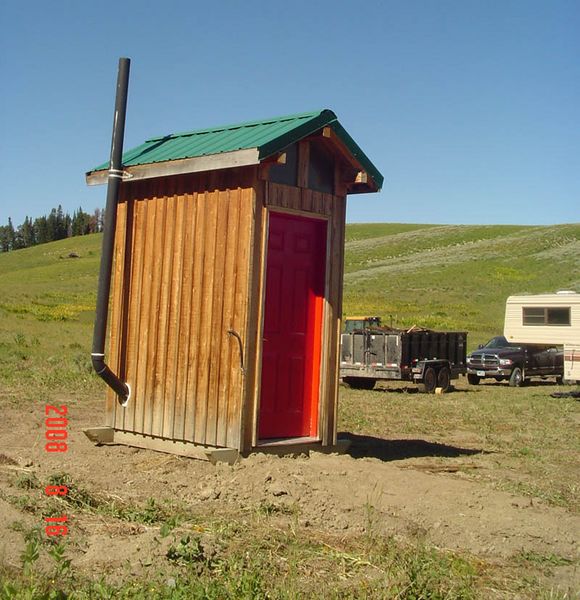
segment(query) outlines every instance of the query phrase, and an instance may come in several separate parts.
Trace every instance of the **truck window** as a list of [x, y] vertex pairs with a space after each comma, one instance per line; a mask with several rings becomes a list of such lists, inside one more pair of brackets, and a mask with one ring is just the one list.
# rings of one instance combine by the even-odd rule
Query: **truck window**
[[344, 328], [344, 333], [351, 333], [354, 331], [365, 330], [371, 328], [376, 328], [380, 327], [381, 322], [380, 317], [372, 317], [350, 318], [347, 317], [345, 321]]
[[359, 330], [364, 328], [365, 321], [363, 320], [347, 320], [345, 323], [345, 333], [351, 333], [356, 330]]
[[485, 345], [481, 346], [482, 348], [489, 349], [495, 349], [509, 347], [518, 347], [518, 344], [508, 342], [506, 338], [502, 336], [497, 336], [488, 341]]
[[552, 326], [570, 326], [571, 322], [570, 307], [523, 307], [522, 322], [524, 326], [543, 326], [547, 325]]

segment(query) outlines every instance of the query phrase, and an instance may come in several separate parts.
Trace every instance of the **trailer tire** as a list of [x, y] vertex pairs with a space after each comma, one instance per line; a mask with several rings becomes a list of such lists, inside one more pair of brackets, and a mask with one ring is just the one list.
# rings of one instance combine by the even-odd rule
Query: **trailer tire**
[[442, 389], [443, 393], [449, 392], [450, 387], [451, 375], [450, 368], [443, 366], [439, 371], [437, 375], [437, 386]]
[[424, 392], [428, 393], [434, 393], [437, 386], [438, 377], [436, 372], [433, 367], [427, 367], [424, 372], [423, 379]]
[[515, 366], [510, 375], [509, 384], [510, 387], [521, 387], [524, 383], [524, 379], [523, 370], [519, 367]]
[[358, 377], [343, 377], [343, 382], [353, 389], [370, 390], [374, 388], [375, 384], [375, 380], [370, 378]]
[[468, 383], [471, 385], [478, 385], [480, 382], [480, 377], [474, 374], [469, 374], [467, 375]]

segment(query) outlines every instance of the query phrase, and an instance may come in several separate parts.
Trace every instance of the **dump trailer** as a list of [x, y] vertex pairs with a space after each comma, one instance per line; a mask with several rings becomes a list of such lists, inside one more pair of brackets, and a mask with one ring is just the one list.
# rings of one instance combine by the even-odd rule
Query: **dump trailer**
[[467, 332], [444, 332], [414, 327], [408, 330], [404, 330], [381, 326], [377, 317], [368, 317], [345, 321], [345, 331], [341, 336], [341, 354], [340, 375], [344, 383], [354, 388], [363, 389], [372, 389], [379, 380], [399, 380], [422, 384], [426, 392], [432, 393], [438, 388], [445, 392], [449, 390], [451, 381], [466, 373], [466, 358]]

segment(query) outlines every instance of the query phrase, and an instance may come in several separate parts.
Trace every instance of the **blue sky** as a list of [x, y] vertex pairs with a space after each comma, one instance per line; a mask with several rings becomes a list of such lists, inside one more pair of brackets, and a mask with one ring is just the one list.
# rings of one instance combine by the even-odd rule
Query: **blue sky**
[[125, 149], [156, 135], [330, 107], [386, 178], [381, 193], [349, 198], [349, 222], [488, 223], [548, 224], [580, 221], [580, 2], [555, 0], [305, 1], [145, 1], [35, 1], [0, 3], [0, 135], [0, 225], [42, 215], [60, 203], [69, 213], [81, 205], [86, 212], [105, 205], [105, 187], [87, 188], [83, 173], [108, 158], [118, 57], [132, 58]]

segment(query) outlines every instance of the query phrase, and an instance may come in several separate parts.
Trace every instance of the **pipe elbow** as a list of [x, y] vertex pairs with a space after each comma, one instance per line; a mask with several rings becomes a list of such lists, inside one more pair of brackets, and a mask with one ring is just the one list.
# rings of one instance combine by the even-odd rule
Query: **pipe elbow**
[[93, 368], [97, 374], [104, 380], [106, 384], [114, 390], [118, 397], [119, 403], [124, 407], [127, 405], [131, 392], [129, 385], [117, 377], [108, 366], [106, 363], [104, 354], [98, 353], [93, 353], [91, 356]]

